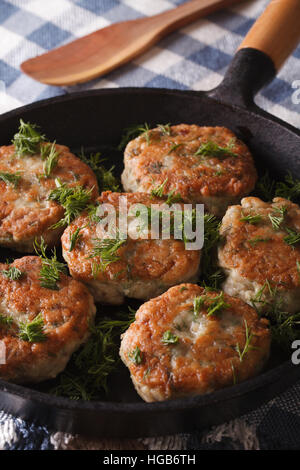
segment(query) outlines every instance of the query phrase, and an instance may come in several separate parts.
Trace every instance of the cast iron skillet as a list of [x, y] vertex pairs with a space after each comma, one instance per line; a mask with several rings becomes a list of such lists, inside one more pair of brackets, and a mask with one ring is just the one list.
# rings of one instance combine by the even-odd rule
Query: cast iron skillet
[[[295, 177], [300, 178], [300, 134], [298, 130], [261, 110], [254, 104], [253, 97], [258, 90], [275, 76], [275, 69], [284, 59], [296, 43], [295, 37], [286, 40], [284, 57], [279, 60], [277, 52], [257, 44], [259, 35], [255, 27], [247, 38], [252, 38], [247, 47], [238, 51], [221, 85], [208, 93], [135, 88], [91, 91], [53, 98], [19, 108], [0, 117], [0, 144], [9, 143], [17, 127], [20, 118], [40, 125], [47, 136], [76, 150], [83, 146], [91, 150], [99, 149], [103, 143], [117, 144], [123, 129], [133, 124], [147, 122], [153, 125], [157, 123], [195, 123], [201, 125], [229, 127], [248, 144], [254, 156], [258, 168], [268, 168], [275, 176], [282, 177], [289, 169]], [[170, 434], [200, 429], [226, 421], [246, 412], [281, 392], [300, 378], [300, 367], [294, 366], [289, 358], [275, 355], [267, 370], [256, 378], [211, 394], [166, 402], [148, 404], [143, 402], [134, 391], [125, 368], [121, 368], [113, 380], [109, 401], [86, 402], [69, 400], [44, 393], [38, 390], [12, 384], [0, 380], [0, 408], [20, 417], [61, 431], [106, 437], [129, 437]], [[287, 33], [275, 29], [284, 26], [290, 15], [288, 31], [292, 31], [294, 22], [298, 29], [300, 14], [298, 0], [278, 0], [269, 9], [268, 35], [276, 42], [278, 34], [283, 39]], [[121, 171], [122, 163], [119, 155], [113, 162]], [[1, 256], [5, 259], [11, 254], [2, 249]], [[276, 23], [276, 14], [280, 10], [280, 25]]]

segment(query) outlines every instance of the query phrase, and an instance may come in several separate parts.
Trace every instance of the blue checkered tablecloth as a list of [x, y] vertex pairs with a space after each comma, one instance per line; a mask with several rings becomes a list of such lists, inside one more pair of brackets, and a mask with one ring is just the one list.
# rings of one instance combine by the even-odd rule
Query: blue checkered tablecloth
[[[148, 52], [104, 77], [96, 79], [86, 84], [63, 88], [47, 86], [32, 80], [21, 73], [19, 66], [25, 60], [114, 22], [158, 13], [180, 4], [182, 0], [0, 0], [0, 113], [41, 99], [85, 89], [132, 86], [161, 87], [182, 89], [207, 90], [219, 84], [239, 43], [267, 4], [268, 0], [241, 1], [239, 5], [200, 20], [165, 38]], [[142, 439], [133, 443], [114, 443], [110, 441], [88, 441], [82, 437], [58, 433], [9, 416], [0, 410], [0, 449], [7, 449], [118, 448], [170, 448], [178, 450], [189, 449], [300, 449], [300, 383], [284, 394], [245, 416], [202, 433], [174, 436], [158, 439]], [[282, 68], [275, 80], [258, 95], [256, 101], [263, 109], [300, 128], [300, 104], [297, 89], [300, 85], [300, 46]]]

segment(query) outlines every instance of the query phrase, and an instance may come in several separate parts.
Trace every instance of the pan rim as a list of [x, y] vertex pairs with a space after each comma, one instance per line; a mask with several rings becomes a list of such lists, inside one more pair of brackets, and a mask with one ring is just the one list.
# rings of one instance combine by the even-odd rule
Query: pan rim
[[245, 395], [260, 388], [275, 382], [281, 378], [284, 378], [285, 373], [290, 371], [296, 372], [300, 379], [300, 368], [288, 360], [279, 365], [243, 382], [206, 394], [180, 398], [158, 402], [146, 403], [148, 402], [133, 402], [125, 403], [121, 402], [103, 401], [72, 400], [68, 398], [54, 395], [36, 390], [25, 386], [8, 382], [0, 379], [0, 394], [11, 394], [20, 398], [28, 399], [29, 398], [38, 405], [44, 405], [54, 407], [58, 409], [70, 411], [100, 411], [106, 414], [114, 413], [118, 414], [121, 412], [125, 413], [158, 412], [168, 412], [198, 408]]
[[[11, 383], [0, 379], [0, 396], [10, 395], [30, 401], [36, 405], [40, 405], [53, 407], [70, 412], [91, 411], [100, 411], [105, 414], [120, 413], [135, 413], [168, 412], [198, 408], [220, 402], [224, 402], [235, 397], [244, 396], [251, 392], [256, 391], [268, 384], [276, 383], [279, 379], [284, 381], [286, 373], [296, 374], [300, 379], [300, 367], [292, 364], [291, 360], [286, 360], [280, 364], [244, 382], [210, 393], [193, 397], [186, 397], [168, 401], [148, 403], [142, 402], [128, 402], [96, 401], [72, 400], [68, 398], [56, 396], [20, 385]], [[188, 96], [197, 98], [203, 96], [218, 103], [223, 106], [230, 106], [233, 110], [237, 108], [254, 115], [259, 115], [280, 125], [300, 137], [300, 130], [263, 110], [254, 104], [246, 108], [219, 101], [208, 95], [211, 92], [157, 88], [135, 87], [122, 87], [79, 91], [40, 100], [14, 109], [0, 115], [0, 123], [8, 119], [19, 117], [22, 113], [41, 108], [45, 108], [49, 105], [56, 103], [62, 103], [94, 96], [106, 96], [118, 94], [123, 95], [127, 93], [136, 94], [158, 95], [162, 94], [172, 96]]]
[[76, 91], [40, 100], [15, 108], [0, 115], [0, 123], [7, 119], [17, 117], [20, 112], [25, 112], [37, 109], [55, 103], [60, 103], [67, 102], [91, 96], [112, 95], [118, 94], [123, 95], [128, 93], [137, 94], [159, 95], [160, 94], [174, 96], [186, 96], [198, 98], [200, 97], [204, 97], [217, 103], [221, 106], [229, 107], [233, 109], [233, 110], [238, 109], [253, 115], [261, 115], [259, 116], [282, 126], [286, 129], [292, 132], [298, 136], [300, 136], [300, 129], [267, 112], [255, 104], [255, 102], [242, 106], [224, 101], [220, 101], [210, 94], [214, 93], [223, 83], [222, 81], [216, 88], [207, 91], [197, 90], [186, 90], [163, 88], [137, 87], [130, 87], [108, 88], [90, 90]]

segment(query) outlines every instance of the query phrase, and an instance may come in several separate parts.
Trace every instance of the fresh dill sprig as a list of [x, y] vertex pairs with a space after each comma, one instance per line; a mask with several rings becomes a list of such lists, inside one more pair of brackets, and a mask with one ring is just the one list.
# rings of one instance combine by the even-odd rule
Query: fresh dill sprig
[[197, 150], [194, 154], [194, 156], [215, 157], [220, 159], [230, 157], [228, 156], [235, 157], [239, 156], [236, 153], [232, 152], [232, 148], [234, 148], [234, 143], [232, 142], [227, 145], [228, 146], [223, 147], [217, 144], [216, 142], [212, 141], [208, 141], [206, 142], [201, 144]]
[[45, 141], [45, 136], [41, 134], [38, 130], [38, 126], [34, 124], [28, 123], [30, 122], [25, 123], [21, 118], [20, 120], [20, 125], [18, 131], [14, 136], [12, 142], [15, 147], [15, 152], [17, 156], [21, 157], [25, 155], [33, 155], [40, 152], [40, 144]]
[[248, 223], [253, 225], [257, 224], [262, 220], [262, 216], [259, 214], [249, 214], [246, 216], [243, 215], [242, 219], [241, 217], [240, 219], [241, 222], [248, 222]]
[[210, 316], [224, 309], [226, 309], [230, 308], [230, 304], [227, 304], [224, 299], [224, 292], [220, 292], [218, 296], [213, 297], [209, 297], [205, 300], [209, 305], [207, 311], [207, 316]]
[[150, 127], [149, 126], [146, 122], [144, 125], [145, 126], [140, 127], [139, 130], [141, 134], [142, 135], [143, 135], [146, 141], [147, 145], [150, 145], [151, 141]]
[[300, 179], [294, 178], [290, 172], [287, 173], [283, 181], [276, 181], [271, 178], [267, 171], [262, 177], [258, 179], [255, 189], [254, 193], [266, 201], [271, 201], [275, 197], [281, 197], [285, 199], [291, 200], [295, 202], [299, 202], [300, 192]]
[[28, 322], [19, 322], [19, 337], [23, 340], [31, 343], [44, 342], [47, 338], [44, 332], [44, 321], [43, 317], [40, 312], [32, 321]]
[[141, 129], [143, 128], [143, 124], [139, 124], [128, 127], [124, 130], [124, 134], [122, 135], [121, 140], [117, 148], [119, 151], [123, 151], [129, 142], [140, 135], [141, 133]]
[[76, 244], [79, 240], [81, 236], [80, 233], [80, 232], [83, 228], [84, 227], [79, 227], [74, 231], [76, 232], [70, 233], [69, 241], [70, 240], [69, 252], [70, 252], [75, 248]]
[[34, 243], [34, 248], [37, 255], [41, 258], [42, 266], [40, 273], [40, 279], [39, 277], [41, 287], [43, 287], [52, 290], [59, 290], [57, 284], [60, 280], [60, 274], [66, 272], [66, 268], [65, 264], [58, 261], [56, 252], [55, 247], [52, 253], [52, 257], [50, 258], [46, 255], [47, 246], [42, 238], [39, 243], [36, 239]]
[[181, 202], [183, 202], [182, 195], [181, 197], [180, 193], [175, 193], [175, 190], [172, 190], [171, 192], [167, 194], [167, 198], [166, 203], [167, 204], [170, 206], [173, 204]]
[[120, 361], [119, 352], [119, 345], [120, 335], [128, 328], [135, 318], [135, 311], [129, 308], [129, 312], [120, 312], [113, 318], [101, 318], [96, 324], [89, 327], [91, 335], [87, 341], [78, 351], [74, 353], [66, 369], [58, 378], [58, 384], [50, 391], [54, 394], [67, 397], [74, 400], [82, 399], [89, 400], [99, 398], [102, 390], [108, 393], [108, 380], [111, 375], [116, 369]]
[[270, 323], [272, 339], [282, 350], [289, 351], [293, 340], [299, 338], [300, 313], [298, 313], [291, 315], [287, 312], [283, 310], [283, 306], [284, 300], [277, 286], [272, 287], [271, 282], [267, 279], [262, 287], [257, 292], [255, 296], [251, 301], [254, 308], [255, 308], [259, 315], [264, 315], [269, 319]]
[[111, 169], [107, 169], [101, 164], [107, 160], [105, 158], [101, 158], [101, 152], [96, 153], [92, 153], [87, 157], [82, 148], [79, 156], [81, 160], [85, 163], [92, 169], [96, 176], [100, 191], [105, 191], [110, 190], [116, 192], [120, 191], [120, 184], [118, 180], [114, 175], [115, 166], [111, 166]]
[[271, 297], [274, 298], [277, 292], [277, 287], [273, 288], [269, 280], [266, 280], [260, 289], [256, 292], [255, 296], [251, 299], [252, 306], [256, 309], [257, 309], [256, 303], [265, 305], [266, 301], [262, 300], [264, 294], [266, 289]]
[[219, 294], [213, 297], [206, 294], [202, 296], [195, 297], [193, 303], [193, 305], [194, 315], [197, 316], [202, 308], [205, 307], [207, 311], [207, 316], [210, 316], [224, 309], [226, 309], [230, 308], [230, 305], [226, 303], [224, 297], [224, 293], [221, 291]]
[[94, 239], [94, 246], [92, 251], [88, 257], [89, 260], [95, 257], [100, 257], [100, 263], [96, 263], [96, 268], [95, 275], [100, 271], [105, 271], [108, 265], [115, 262], [119, 260], [120, 258], [117, 253], [118, 249], [124, 244], [126, 243], [126, 239], [121, 239], [117, 236], [113, 239], [106, 238], [108, 239]]
[[167, 183], [168, 179], [167, 177], [162, 183], [155, 188], [151, 190], [151, 196], [156, 197], [163, 197], [164, 193], [164, 189]]
[[298, 313], [291, 315], [286, 312], [278, 312], [277, 315], [277, 322], [271, 326], [272, 340], [276, 342], [281, 348], [289, 352], [293, 341], [299, 338], [300, 313]]
[[159, 124], [157, 124], [157, 126], [163, 135], [165, 135], [170, 136], [171, 134], [171, 130], [170, 123], [169, 123], [165, 125]]
[[23, 273], [22, 271], [17, 268], [13, 266], [12, 266], [7, 269], [8, 270], [3, 270], [1, 271], [4, 276], [8, 279], [13, 281], [18, 280], [22, 277]]
[[271, 240], [271, 238], [266, 238], [256, 237], [252, 239], [249, 239], [248, 241], [253, 247], [257, 245], [259, 243], [265, 243]]
[[6, 316], [0, 313], [0, 328], [1, 326], [3, 327], [10, 328], [14, 320], [13, 321], [13, 317], [9, 316]]
[[142, 353], [139, 347], [137, 345], [136, 348], [129, 353], [128, 352], [128, 357], [132, 363], [133, 362], [136, 366], [137, 365], [141, 364], [143, 359], [142, 357]]
[[288, 234], [288, 235], [283, 238], [284, 242], [289, 245], [294, 245], [300, 242], [300, 233], [296, 231], [286, 227], [285, 230]]
[[21, 174], [20, 172], [12, 173], [4, 172], [0, 172], [0, 179], [6, 183], [6, 184], [15, 187], [13, 188], [17, 188], [18, 185], [21, 178]]
[[64, 208], [65, 212], [64, 216], [59, 222], [52, 226], [53, 229], [67, 225], [69, 225], [83, 210], [87, 208], [91, 200], [92, 188], [88, 190], [83, 188], [82, 186], [68, 187], [67, 184], [63, 183], [57, 178], [56, 180], [55, 178], [56, 188], [51, 191], [49, 197], [48, 195], [48, 200], [52, 200], [58, 202]]
[[289, 171], [288, 174], [285, 176], [284, 181], [278, 182], [276, 184], [275, 194], [277, 197], [281, 197], [290, 200], [296, 200], [299, 198], [300, 194], [300, 180], [293, 177], [291, 173]]
[[185, 144], [181, 143], [177, 143], [179, 144], [174, 143], [170, 148], [168, 152], [168, 156], [169, 155], [173, 152], [174, 152], [179, 148]]
[[254, 192], [265, 201], [270, 201], [274, 198], [275, 192], [276, 182], [272, 179], [271, 178], [268, 172], [266, 172], [263, 176], [258, 179]]
[[287, 207], [285, 206], [281, 206], [283, 207], [275, 207], [272, 213], [268, 214], [268, 216], [271, 222], [272, 226], [274, 230], [278, 230], [281, 228], [282, 222], [283, 224], [287, 211]]
[[193, 308], [194, 316], [198, 316], [199, 312], [200, 314], [201, 309], [204, 305], [205, 297], [203, 296], [198, 296], [194, 298], [193, 303]]
[[251, 345], [252, 337], [253, 339], [253, 334], [248, 327], [247, 321], [245, 320], [244, 319], [245, 329], [245, 344], [243, 350], [241, 350], [240, 345], [237, 343], [235, 348], [239, 356], [240, 362], [242, 362], [246, 354], [251, 350], [258, 349], [258, 348]]
[[51, 145], [51, 143], [46, 143], [45, 145], [41, 146], [41, 157], [43, 161], [44, 159], [44, 176], [47, 178], [51, 175], [52, 171], [56, 168], [60, 155], [60, 153], [56, 150], [56, 146], [54, 141]]
[[299, 260], [296, 260], [296, 265], [298, 276], [298, 280], [300, 284], [300, 264]]
[[163, 335], [162, 340], [161, 340], [163, 344], [167, 345], [171, 344], [175, 344], [178, 343], [179, 339], [179, 337], [178, 336], [173, 334], [170, 330], [166, 330]]
[[202, 250], [201, 263], [201, 267], [202, 277], [204, 284], [212, 287], [216, 289], [219, 287], [224, 277], [223, 273], [217, 265], [216, 259], [215, 252], [219, 243], [221, 239], [221, 236], [219, 231], [220, 227], [220, 222], [214, 215], [210, 214], [204, 214], [204, 244]]

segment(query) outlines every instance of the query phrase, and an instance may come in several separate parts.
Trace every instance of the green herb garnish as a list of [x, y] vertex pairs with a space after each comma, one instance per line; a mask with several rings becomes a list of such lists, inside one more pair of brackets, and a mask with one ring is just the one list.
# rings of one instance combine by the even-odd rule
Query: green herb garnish
[[264, 238], [256, 237], [247, 241], [249, 241], [249, 243], [253, 246], [257, 246], [255, 245], [259, 243], [263, 242], [261, 243], [267, 242], [271, 240], [271, 238]]
[[6, 316], [2, 314], [0, 314], [0, 326], [10, 328], [14, 320], [13, 321], [13, 317], [9, 316]]
[[142, 363], [142, 354], [140, 349], [137, 345], [136, 348], [128, 354], [128, 358], [136, 365], [138, 365]]
[[198, 296], [194, 298], [193, 303], [193, 308], [194, 314], [196, 317], [199, 313], [204, 304], [205, 298], [204, 296]]
[[296, 231], [286, 227], [285, 230], [288, 234], [288, 235], [283, 238], [284, 242], [288, 244], [288, 245], [292, 245], [296, 244], [300, 242], [300, 233]]
[[206, 142], [201, 144], [197, 151], [194, 154], [194, 156], [215, 157], [220, 159], [225, 158], [229, 156], [237, 157], [238, 155], [236, 153], [232, 152], [232, 148], [234, 148], [234, 143], [232, 142], [227, 145], [228, 146], [223, 147], [212, 141], [208, 141]]
[[150, 129], [149, 125], [146, 123], [145, 122], [144, 126], [139, 128], [140, 133], [143, 135], [147, 143], [147, 145], [150, 145], [151, 142]]
[[245, 344], [243, 349], [241, 352], [240, 346], [238, 343], [235, 348], [239, 356], [240, 362], [242, 362], [244, 358], [244, 357], [250, 350], [259, 349], [251, 345], [251, 340], [252, 342], [253, 335], [250, 330], [249, 331], [248, 325], [246, 320], [244, 320], [245, 328]]
[[81, 186], [69, 187], [64, 183], [62, 183], [58, 178], [54, 180], [56, 184], [56, 189], [52, 190], [49, 195], [48, 200], [52, 200], [57, 202], [62, 205], [65, 210], [65, 215], [59, 222], [52, 226], [53, 229], [67, 225], [69, 225], [83, 210], [87, 208], [91, 200], [91, 195], [93, 188], [89, 189], [90, 190], [85, 189]]
[[81, 231], [83, 227], [79, 227], [74, 231], [76, 232], [70, 233], [70, 241], [69, 252], [71, 252], [75, 247], [77, 242], [80, 238], [80, 231]]
[[210, 316], [221, 310], [230, 308], [230, 304], [227, 304], [224, 299], [224, 293], [220, 291], [220, 294], [215, 297], [210, 297], [205, 300], [209, 303], [209, 305], [207, 311], [207, 316]]
[[163, 135], [165, 135], [170, 136], [171, 134], [171, 130], [170, 123], [169, 123], [165, 125], [159, 124], [157, 124], [157, 126]]
[[[125, 129], [124, 134], [122, 135], [120, 143], [117, 148], [119, 151], [123, 151], [126, 147], [129, 142], [140, 135], [141, 133], [141, 129], [143, 129], [143, 124], [137, 124], [139, 125], [134, 125], [129, 127]], [[144, 124], [144, 129], [146, 126], [149, 127], [148, 124]]]
[[166, 184], [168, 180], [168, 178], [166, 178], [163, 183], [162, 183], [158, 186], [155, 188], [151, 190], [151, 195], [154, 197], [159, 197], [159, 198], [163, 197], [164, 193], [164, 189]]
[[1, 172], [0, 173], [0, 179], [6, 183], [6, 184], [15, 187], [13, 188], [17, 188], [18, 185], [21, 178], [21, 176], [20, 172], [13, 173]]
[[246, 222], [253, 225], [257, 224], [262, 220], [262, 216], [259, 214], [249, 214], [246, 216], [244, 216], [241, 218], [240, 219], [241, 222]]
[[175, 344], [178, 343], [179, 339], [179, 337], [175, 335], [169, 330], [166, 330], [163, 335], [162, 340], [161, 340], [163, 344], [167, 345], [171, 344]]
[[78, 157], [92, 169], [96, 176], [100, 191], [105, 191], [110, 190], [117, 193], [120, 189], [120, 185], [118, 180], [113, 174], [115, 167], [113, 166], [109, 169], [107, 169], [101, 164], [107, 160], [101, 157], [101, 152], [95, 153], [91, 153], [88, 158], [84, 153], [82, 148], [80, 156]]
[[22, 277], [23, 273], [22, 271], [15, 267], [12, 266], [7, 269], [8, 270], [3, 270], [1, 271], [2, 273], [7, 279], [12, 280], [14, 281], [19, 279]]
[[177, 144], [173, 144], [170, 148], [168, 152], [168, 155], [172, 153], [173, 152], [174, 152], [180, 147], [184, 145], [183, 143], [179, 143]]
[[129, 312], [119, 312], [112, 318], [99, 318], [96, 325], [90, 325], [89, 328], [91, 335], [87, 341], [78, 351], [74, 353], [66, 369], [58, 378], [58, 384], [50, 391], [55, 394], [64, 396], [74, 400], [82, 399], [89, 400], [100, 398], [102, 389], [108, 393], [108, 379], [115, 370], [120, 362], [119, 349], [120, 335], [128, 328], [135, 318], [135, 311], [129, 307]]
[[183, 201], [182, 196], [181, 197], [180, 193], [175, 193], [175, 190], [172, 190], [169, 194], [168, 192], [166, 203], [167, 204], [170, 206], [173, 204], [178, 203]]
[[297, 200], [297, 199], [300, 195], [300, 180], [295, 178], [293, 178], [292, 174], [289, 172], [285, 177], [283, 182], [277, 182], [276, 185], [275, 194], [277, 197], [281, 197], [290, 200]]
[[94, 246], [92, 251], [88, 257], [89, 260], [95, 257], [100, 257], [100, 265], [97, 262], [95, 275], [100, 271], [104, 271], [107, 267], [109, 265], [119, 260], [121, 258], [117, 254], [118, 249], [124, 244], [126, 243], [126, 239], [120, 239], [118, 236], [114, 239], [94, 239]]
[[273, 212], [268, 215], [269, 218], [272, 224], [272, 226], [274, 230], [279, 230], [281, 227], [282, 222], [283, 224], [287, 211], [287, 207], [285, 206], [281, 206], [283, 207], [275, 207]]
[[35, 319], [29, 322], [19, 322], [19, 337], [23, 340], [31, 343], [44, 342], [47, 338], [44, 332], [44, 321], [41, 313], [35, 317]]
[[40, 256], [42, 263], [42, 267], [40, 271], [40, 279], [39, 277], [41, 287], [53, 290], [59, 290], [57, 284], [60, 280], [60, 274], [66, 272], [66, 268], [65, 264], [58, 261], [55, 248], [52, 252], [52, 257], [50, 258], [46, 255], [47, 246], [42, 238], [40, 244], [36, 239], [34, 243], [34, 248], [38, 256]]
[[42, 160], [45, 160], [44, 165], [44, 175], [47, 179], [51, 174], [52, 172], [55, 168], [57, 166], [60, 154], [56, 149], [55, 142], [51, 143], [53, 144], [49, 143], [45, 144], [46, 145], [41, 146], [41, 156]]
[[18, 132], [14, 136], [12, 142], [15, 147], [15, 152], [17, 156], [21, 157], [25, 155], [33, 155], [39, 153], [40, 149], [40, 144], [45, 141], [45, 136], [38, 132], [38, 127], [34, 124], [29, 123], [25, 123], [21, 118], [20, 120], [20, 124]]
[[296, 266], [297, 270], [299, 283], [300, 283], [300, 263], [298, 259], [296, 262]]
[[215, 260], [215, 252], [219, 243], [221, 239], [221, 236], [219, 232], [220, 226], [220, 222], [214, 215], [210, 214], [204, 214], [204, 245], [202, 249], [201, 264], [202, 277], [204, 284], [212, 287], [216, 289], [220, 286], [221, 283], [224, 278], [224, 274], [222, 270], [217, 266], [217, 262]]
[[[207, 310], [207, 316], [210, 316], [221, 310], [225, 309], [230, 308], [230, 305], [225, 302], [224, 297], [224, 293], [220, 292], [217, 296], [213, 297], [206, 294], [202, 296], [195, 297], [193, 302], [193, 306], [194, 314], [196, 317], [204, 306]], [[207, 291], [211, 290], [208, 288], [206, 288], [206, 292]]]

